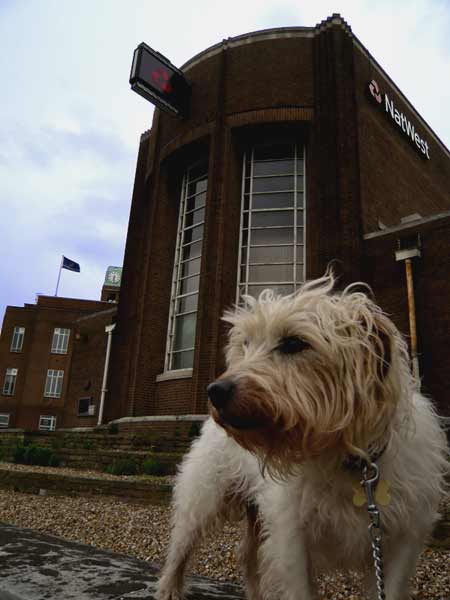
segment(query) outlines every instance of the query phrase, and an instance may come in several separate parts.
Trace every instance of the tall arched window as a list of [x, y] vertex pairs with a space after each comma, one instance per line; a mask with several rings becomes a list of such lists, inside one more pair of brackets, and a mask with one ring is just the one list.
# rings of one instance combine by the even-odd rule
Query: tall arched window
[[292, 293], [305, 279], [305, 218], [304, 155], [303, 148], [299, 143], [284, 142], [256, 145], [244, 155], [243, 175], [238, 286], [238, 296], [245, 294], [256, 296], [264, 289], [271, 288], [282, 294]]
[[183, 180], [180, 205], [175, 258], [174, 265], [165, 370], [169, 371], [193, 367], [200, 271], [204, 223], [205, 206], [207, 189], [207, 163], [202, 163], [187, 170]]

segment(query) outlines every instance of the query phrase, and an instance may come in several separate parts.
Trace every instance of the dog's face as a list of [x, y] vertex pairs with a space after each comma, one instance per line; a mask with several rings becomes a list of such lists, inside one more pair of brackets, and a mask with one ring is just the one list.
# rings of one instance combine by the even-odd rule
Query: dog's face
[[232, 325], [226, 354], [227, 371], [208, 387], [213, 418], [243, 447], [259, 455], [270, 469], [281, 474], [307, 459], [327, 453], [339, 460], [350, 453], [366, 452], [370, 444], [386, 433], [401, 392], [401, 386], [408, 374], [405, 345], [394, 325], [365, 294], [348, 289], [340, 294], [333, 293], [334, 277], [328, 276], [304, 285], [294, 296], [277, 297], [270, 291], [263, 292], [257, 301], [247, 296], [245, 306], [225, 315], [224, 319]]

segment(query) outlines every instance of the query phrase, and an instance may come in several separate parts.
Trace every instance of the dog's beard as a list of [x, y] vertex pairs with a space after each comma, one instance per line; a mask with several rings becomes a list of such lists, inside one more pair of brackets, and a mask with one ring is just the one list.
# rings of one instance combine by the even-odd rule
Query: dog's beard
[[269, 474], [280, 477], [296, 471], [306, 460], [321, 456], [332, 448], [335, 456], [339, 447], [344, 455], [341, 432], [318, 432], [300, 415], [293, 421], [292, 411], [289, 411], [289, 422], [287, 422], [279, 403], [259, 386], [247, 379], [241, 381], [233, 398], [225, 407], [217, 409], [211, 406], [211, 413], [215, 421], [242, 447], [257, 456]]
[[[333, 396], [332, 400], [322, 395], [318, 387], [313, 400], [314, 386], [302, 396], [299, 390], [294, 401], [284, 391], [278, 398], [250, 378], [240, 378], [233, 397], [222, 409], [211, 408], [213, 419], [242, 447], [257, 456], [270, 474], [279, 477], [295, 472], [307, 461], [320, 458], [331, 468], [341, 465], [350, 454], [365, 456], [366, 451], [372, 443], [380, 437], [380, 432], [385, 433], [392, 415], [392, 406], [381, 401], [382, 392], [376, 405], [370, 405], [363, 399], [353, 398], [349, 402], [349, 392]], [[327, 410], [326, 405], [334, 402]]]

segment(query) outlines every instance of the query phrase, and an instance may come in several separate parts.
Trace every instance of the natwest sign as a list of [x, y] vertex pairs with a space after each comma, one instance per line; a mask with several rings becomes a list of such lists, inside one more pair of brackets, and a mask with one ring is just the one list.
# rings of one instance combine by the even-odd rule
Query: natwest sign
[[428, 142], [419, 135], [414, 124], [400, 111], [396, 108], [393, 100], [389, 98], [386, 93], [382, 94], [376, 81], [372, 80], [368, 85], [368, 89], [371, 96], [378, 105], [382, 107], [387, 116], [394, 122], [416, 147], [425, 158], [430, 159]]

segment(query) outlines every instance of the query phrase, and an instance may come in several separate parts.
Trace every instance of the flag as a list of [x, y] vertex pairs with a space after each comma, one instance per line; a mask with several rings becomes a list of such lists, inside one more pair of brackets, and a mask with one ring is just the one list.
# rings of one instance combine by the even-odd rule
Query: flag
[[62, 268], [75, 272], [80, 272], [80, 265], [74, 261], [69, 259], [64, 256], [63, 257]]

